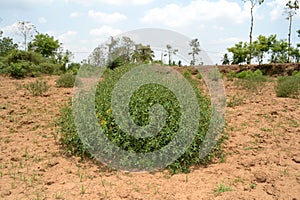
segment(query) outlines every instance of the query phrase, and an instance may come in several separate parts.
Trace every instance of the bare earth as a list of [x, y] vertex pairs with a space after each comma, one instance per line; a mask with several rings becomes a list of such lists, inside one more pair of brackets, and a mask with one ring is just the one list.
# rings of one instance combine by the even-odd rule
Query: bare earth
[[[0, 76], [0, 145], [1, 149], [0, 160], [0, 199], [130, 199], [159, 199], [180, 200], [188, 199], [192, 200], [205, 199], [265, 199], [300, 200], [300, 99], [277, 98], [274, 89], [274, 82], [269, 82], [259, 95], [236, 88], [232, 82], [225, 80], [228, 103], [234, 94], [238, 97], [244, 96], [242, 105], [227, 108], [226, 124], [226, 130], [230, 138], [223, 147], [225, 156], [214, 160], [212, 164], [193, 168], [191, 173], [171, 176], [166, 172], [146, 173], [128, 173], [116, 171], [107, 171], [91, 161], [83, 161], [76, 157], [68, 157], [59, 144], [54, 121], [59, 117], [59, 109], [72, 95], [72, 89], [55, 88], [55, 81], [58, 77], [43, 77], [51, 86], [48, 92], [42, 97], [33, 97], [21, 85], [37, 80], [33, 78], [21, 80], [16, 80], [6, 77]], [[225, 191], [224, 186], [232, 191]]]

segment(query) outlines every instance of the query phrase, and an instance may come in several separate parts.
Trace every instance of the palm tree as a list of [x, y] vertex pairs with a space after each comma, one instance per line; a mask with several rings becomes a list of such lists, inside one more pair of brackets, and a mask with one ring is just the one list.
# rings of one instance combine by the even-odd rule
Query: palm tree
[[151, 62], [155, 56], [154, 53], [155, 52], [151, 49], [150, 45], [144, 46], [146, 45], [139, 44], [135, 46], [135, 49], [132, 56], [134, 62], [141, 63], [139, 64], [145, 63], [147, 64]]

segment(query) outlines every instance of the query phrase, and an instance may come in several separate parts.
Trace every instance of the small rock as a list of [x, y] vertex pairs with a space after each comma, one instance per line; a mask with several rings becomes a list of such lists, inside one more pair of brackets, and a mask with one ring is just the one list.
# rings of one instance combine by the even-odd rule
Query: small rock
[[4, 191], [3, 194], [4, 196], [8, 196], [11, 195], [11, 191], [7, 190], [9, 191]]
[[46, 185], [50, 186], [51, 185], [55, 183], [54, 181], [49, 181], [45, 183], [47, 184]]
[[267, 179], [267, 174], [266, 173], [261, 171], [258, 171], [254, 173], [254, 176], [257, 182], [260, 183], [265, 183]]

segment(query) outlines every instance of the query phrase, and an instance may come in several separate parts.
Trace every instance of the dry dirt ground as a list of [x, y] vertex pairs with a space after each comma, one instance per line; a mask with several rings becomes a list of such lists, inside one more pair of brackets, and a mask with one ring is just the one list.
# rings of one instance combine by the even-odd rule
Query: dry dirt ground
[[123, 199], [167, 199], [171, 200], [226, 199], [265, 199], [300, 200], [300, 99], [282, 98], [277, 98], [274, 89], [274, 82], [268, 82], [261, 92], [257, 94], [236, 87], [232, 81], [225, 81], [228, 104], [240, 104], [233, 107], [227, 107], [226, 122], [226, 132], [230, 138], [223, 146], [224, 150], [224, 157], [217, 158], [210, 165], [192, 168], [191, 173], [171, 176], [166, 172], [146, 173], [128, 173], [117, 171], [108, 171], [89, 161], [83, 161], [78, 158], [65, 155], [58, 141], [54, 122], [59, 116], [59, 109], [72, 95], [72, 89], [55, 88], [56, 77], [43, 77], [51, 87], [47, 93], [40, 97], [35, 97], [28, 93], [21, 85], [35, 81], [34, 77], [21, 80], [16, 80], [6, 77], [0, 76], [0, 198], [5, 199]]

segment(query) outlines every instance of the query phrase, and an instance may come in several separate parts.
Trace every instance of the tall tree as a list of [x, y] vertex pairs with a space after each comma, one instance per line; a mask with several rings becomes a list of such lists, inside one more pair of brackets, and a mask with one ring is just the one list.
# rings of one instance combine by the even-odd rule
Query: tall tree
[[9, 52], [13, 50], [18, 48], [18, 45], [14, 43], [12, 38], [6, 37], [2, 37], [4, 38], [0, 38], [0, 56], [4, 56], [5, 55]]
[[189, 44], [192, 49], [192, 52], [189, 53], [189, 55], [192, 55], [192, 59], [190, 63], [192, 65], [190, 66], [194, 66], [196, 64], [197, 58], [196, 60], [196, 55], [198, 55], [199, 54], [201, 50], [200, 47], [200, 43], [198, 39], [196, 38], [194, 39], [192, 39]]
[[27, 48], [28, 40], [33, 37], [34, 34], [38, 33], [36, 26], [30, 22], [24, 21], [20, 21], [15, 24], [15, 25], [18, 31], [18, 32], [15, 33], [19, 35], [24, 38], [24, 50], [27, 51]]
[[249, 42], [250, 49], [249, 56], [247, 59], [247, 63], [250, 64], [251, 64], [252, 54], [252, 38], [254, 23], [254, 17], [253, 15], [254, 9], [258, 2], [259, 6], [260, 5], [265, 1], [263, 0], [243, 0], [244, 3], [249, 2], [251, 3], [251, 7], [250, 11], [251, 17], [250, 27]]
[[47, 34], [36, 34], [34, 38], [28, 45], [28, 50], [36, 52], [41, 54], [45, 57], [50, 57], [56, 55], [58, 48], [59, 50], [60, 45], [59, 41], [54, 39], [54, 37]]
[[229, 65], [230, 63], [230, 59], [229, 61], [228, 55], [229, 54], [225, 53], [222, 59], [223, 60], [221, 60], [223, 65]]
[[276, 41], [276, 35], [271, 35], [268, 37], [261, 35], [259, 35], [256, 41], [253, 42], [252, 51], [253, 49], [253, 57], [256, 57], [259, 64], [262, 64], [266, 53], [268, 53], [270, 49]]
[[176, 54], [178, 51], [178, 49], [174, 49], [170, 44], [167, 44], [166, 46], [169, 59], [169, 65], [172, 65], [172, 55], [176, 55]]
[[289, 0], [287, 4], [286, 5], [284, 13], [287, 15], [286, 19], [289, 20], [289, 24], [288, 39], [288, 50], [289, 56], [290, 58], [291, 50], [291, 39], [292, 27], [292, 23], [293, 17], [297, 12], [297, 11], [299, 8], [299, 2], [298, 0], [294, 0], [294, 1]]
[[[297, 29], [298, 37], [300, 37], [300, 28], [298, 31]], [[300, 42], [298, 45], [297, 43], [297, 47], [300, 47]]]

